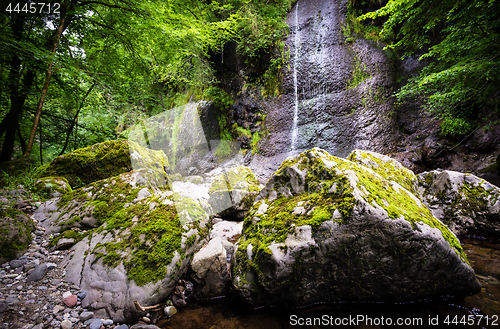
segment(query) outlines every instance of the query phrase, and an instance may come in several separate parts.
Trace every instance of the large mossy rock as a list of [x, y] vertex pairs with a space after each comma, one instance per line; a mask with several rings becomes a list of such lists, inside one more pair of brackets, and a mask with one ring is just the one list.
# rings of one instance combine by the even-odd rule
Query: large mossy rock
[[[448, 228], [435, 218], [426, 206], [410, 191], [413, 187], [414, 175], [408, 175], [392, 160], [379, 156], [366, 162], [367, 166], [332, 156], [320, 149], [314, 148], [284, 161], [278, 170], [273, 174], [245, 219], [243, 231], [239, 241], [232, 269], [233, 284], [244, 300], [254, 305], [278, 305], [301, 306], [319, 302], [356, 301], [412, 301], [440, 295], [464, 295], [479, 292], [480, 285], [457, 238]], [[351, 158], [370, 158], [373, 153], [354, 153]], [[397, 173], [388, 173], [394, 168], [399, 168]]]
[[193, 255], [207, 242], [209, 217], [200, 203], [188, 198], [184, 198], [164, 187], [141, 185], [144, 180], [140, 172], [132, 172], [95, 182], [89, 185], [47, 202], [34, 213], [35, 217], [46, 230], [54, 235], [51, 245], [55, 248], [67, 248], [73, 244], [63, 266], [67, 272], [66, 280], [79, 286], [81, 290], [87, 291], [87, 296], [82, 302], [82, 307], [93, 309], [105, 308], [112, 318], [131, 320], [136, 319], [139, 315], [134, 305], [135, 300], [145, 307], [161, 302], [172, 292], [178, 279], [186, 272]]
[[486, 181], [473, 175], [444, 170], [435, 170], [428, 172], [424, 172], [418, 175], [419, 183], [419, 190], [422, 196], [422, 200], [428, 207], [432, 211], [433, 215], [444, 223], [457, 235], [470, 234], [500, 235], [500, 189]]
[[56, 158], [49, 164], [43, 167], [38, 174], [39, 177], [47, 177], [58, 176], [66, 178], [72, 187], [86, 185], [93, 182], [118, 175], [136, 169], [145, 167], [151, 170], [162, 169], [168, 166], [168, 162], [163, 152], [150, 150], [144, 148], [135, 143], [124, 140], [114, 140], [97, 144], [84, 148], [76, 150]]
[[9, 209], [0, 209], [0, 264], [18, 257], [28, 248], [32, 240], [31, 233], [34, 229], [34, 225], [33, 221], [20, 211], [10, 208]]
[[243, 219], [253, 204], [258, 194], [263, 187], [257, 180], [251, 170], [245, 166], [239, 166], [224, 171], [221, 175], [217, 176], [213, 181], [209, 189], [209, 193], [210, 197], [208, 201], [212, 207], [214, 211], [224, 217], [230, 217], [238, 219]]

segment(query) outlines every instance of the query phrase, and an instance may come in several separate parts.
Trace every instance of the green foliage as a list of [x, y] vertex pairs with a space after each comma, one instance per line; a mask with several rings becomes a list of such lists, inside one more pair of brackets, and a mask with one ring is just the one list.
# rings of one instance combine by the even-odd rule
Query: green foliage
[[370, 75], [368, 71], [367, 72], [366, 64], [364, 64], [356, 55], [354, 58], [353, 65], [353, 69], [351, 78], [348, 83], [348, 88], [350, 89], [354, 88], [365, 81], [366, 79], [370, 77]]
[[203, 91], [202, 98], [206, 100], [212, 101], [215, 107], [221, 110], [228, 110], [232, 104], [233, 104], [234, 100], [231, 95], [224, 90], [218, 87], [210, 87]]
[[441, 134], [444, 136], [457, 136], [464, 135], [472, 131], [472, 125], [465, 120], [460, 118], [449, 117], [445, 117], [441, 125]]
[[466, 133], [472, 129], [470, 121], [475, 118], [481, 108], [492, 109], [488, 112], [498, 112], [500, 100], [498, 92], [500, 85], [499, 53], [500, 49], [500, 21], [496, 15], [500, 10], [500, 2], [493, 0], [465, 0], [455, 1], [407, 0], [399, 1], [391, 0], [380, 9], [361, 15], [360, 20], [382, 18], [386, 19], [380, 34], [383, 39], [395, 35], [394, 40], [388, 47], [404, 52], [406, 56], [416, 52], [425, 51], [419, 59], [427, 59], [431, 63], [423, 68], [419, 75], [412, 78], [395, 94], [400, 103], [406, 99], [425, 98], [427, 110], [443, 118], [443, 135], [458, 135]]

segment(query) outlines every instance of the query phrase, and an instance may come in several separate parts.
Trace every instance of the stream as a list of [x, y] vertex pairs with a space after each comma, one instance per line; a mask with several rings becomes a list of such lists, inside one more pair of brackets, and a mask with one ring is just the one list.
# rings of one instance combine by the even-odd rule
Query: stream
[[[202, 328], [221, 329], [240, 328], [255, 329], [278, 328], [317, 328], [338, 326], [348, 328], [416, 328], [423, 327], [486, 328], [498, 328], [500, 324], [500, 248], [500, 241], [495, 241], [470, 238], [460, 240], [464, 249], [482, 285], [481, 293], [463, 298], [446, 297], [439, 299], [400, 304], [384, 303], [350, 303], [324, 304], [298, 309], [268, 309], [252, 310], [238, 300], [238, 296], [201, 303], [191, 304], [187, 307], [179, 310], [178, 314], [169, 319], [162, 320], [157, 324], [163, 329], [193, 329]], [[313, 322], [316, 317], [320, 322], [315, 325], [305, 325], [308, 318]], [[355, 322], [362, 317], [364, 321]], [[404, 321], [398, 326], [397, 321]]]

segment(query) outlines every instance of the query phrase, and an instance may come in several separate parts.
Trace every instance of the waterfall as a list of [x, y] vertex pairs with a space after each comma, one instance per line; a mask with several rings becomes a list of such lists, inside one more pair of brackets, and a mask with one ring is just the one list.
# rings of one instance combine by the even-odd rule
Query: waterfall
[[293, 73], [295, 106], [294, 107], [294, 114], [292, 131], [291, 146], [291, 152], [295, 151], [297, 137], [298, 123], [298, 82], [297, 71], [299, 56], [299, 43], [300, 45], [299, 35], [298, 9], [299, 2], [297, 0], [295, 11], [295, 23], [296, 27], [294, 39], [294, 45], [295, 49], [294, 56], [294, 69]]

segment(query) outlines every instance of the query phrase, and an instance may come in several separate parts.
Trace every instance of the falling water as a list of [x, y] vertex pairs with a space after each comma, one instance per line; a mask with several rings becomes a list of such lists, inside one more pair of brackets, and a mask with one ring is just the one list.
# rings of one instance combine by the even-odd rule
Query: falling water
[[297, 138], [298, 112], [298, 79], [297, 75], [299, 55], [299, 42], [300, 44], [299, 35], [298, 9], [299, 2], [297, 2], [295, 12], [295, 21], [296, 29], [294, 39], [295, 52], [294, 57], [294, 69], [293, 73], [294, 87], [294, 95], [295, 99], [294, 114], [292, 131], [291, 152], [295, 151], [296, 142]]

